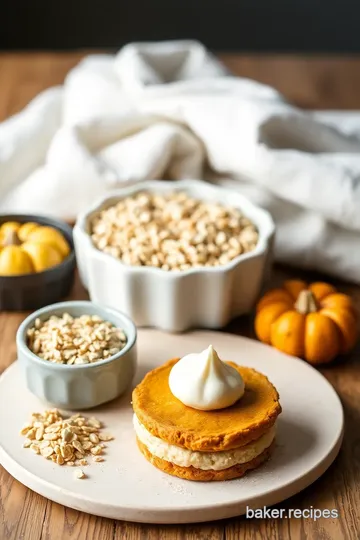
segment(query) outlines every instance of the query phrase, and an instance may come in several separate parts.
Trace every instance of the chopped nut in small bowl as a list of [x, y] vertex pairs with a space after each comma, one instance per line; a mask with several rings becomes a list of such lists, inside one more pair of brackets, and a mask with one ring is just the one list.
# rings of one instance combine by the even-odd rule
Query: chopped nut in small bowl
[[177, 182], [149, 181], [117, 190], [78, 218], [74, 231], [74, 240], [81, 279], [89, 291], [91, 299], [121, 310], [126, 313], [140, 326], [154, 326], [169, 331], [184, 331], [192, 327], [221, 328], [234, 317], [250, 311], [256, 300], [269, 264], [274, 234], [274, 224], [269, 214], [249, 201], [236, 191], [195, 180], [182, 180]]
[[70, 301], [51, 305], [34, 312], [19, 327], [16, 338], [19, 361], [23, 369], [29, 390], [41, 399], [57, 407], [65, 409], [87, 409], [109, 401], [121, 395], [131, 384], [136, 368], [136, 328], [133, 322], [125, 315], [117, 310], [97, 305], [87, 301]]

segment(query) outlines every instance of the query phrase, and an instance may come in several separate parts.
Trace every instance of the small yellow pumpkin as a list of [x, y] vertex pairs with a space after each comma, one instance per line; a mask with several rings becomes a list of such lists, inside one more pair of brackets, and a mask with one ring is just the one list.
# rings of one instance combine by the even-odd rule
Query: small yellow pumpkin
[[16, 232], [21, 242], [25, 242], [27, 240], [30, 233], [31, 232], [37, 228], [39, 228], [39, 224], [34, 222], [27, 222], [25, 223], [20, 225]]
[[32, 222], [22, 224], [17, 222], [6, 222], [0, 228], [0, 275], [6, 276], [26, 274], [34, 272], [40, 272], [60, 264], [70, 252], [70, 247], [61, 233], [55, 229]]
[[21, 224], [17, 222], [6, 222], [1, 225], [0, 226], [0, 247], [1, 247], [5, 244], [6, 240], [6, 239], [12, 232], [16, 232], [20, 229]]
[[68, 243], [63, 236], [59, 231], [51, 227], [47, 226], [42, 226], [34, 229], [30, 230], [26, 237], [26, 241], [30, 242], [43, 243], [51, 246], [60, 252], [63, 258], [67, 257], [70, 252], [70, 247]]
[[22, 251], [26, 252], [30, 258], [34, 266], [35, 272], [40, 272], [57, 265], [61, 263], [63, 259], [62, 254], [56, 249], [52, 245], [44, 243], [28, 241], [23, 243], [21, 247]]
[[20, 275], [30, 273], [36, 271], [30, 257], [26, 252], [22, 251], [20, 247], [15, 245], [9, 245], [4, 247], [3, 247], [0, 253], [0, 276]]
[[255, 321], [255, 331], [258, 338], [263, 342], [271, 345], [288, 354], [301, 357], [313, 364], [321, 364], [330, 362], [338, 355], [350, 351], [355, 345], [358, 335], [358, 325], [356, 309], [351, 298], [347, 295], [340, 293], [330, 284], [318, 282], [307, 285], [304, 281], [298, 280], [284, 281], [283, 288], [274, 289], [268, 292], [262, 297], [257, 306]]

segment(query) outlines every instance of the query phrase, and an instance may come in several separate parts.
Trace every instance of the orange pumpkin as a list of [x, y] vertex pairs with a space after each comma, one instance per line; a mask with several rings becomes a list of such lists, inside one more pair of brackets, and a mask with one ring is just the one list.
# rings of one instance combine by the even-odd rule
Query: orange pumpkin
[[351, 298], [347, 295], [338, 292], [332, 285], [321, 282], [317, 282], [307, 285], [304, 281], [298, 280], [284, 281], [283, 288], [270, 290], [262, 297], [257, 306], [255, 321], [255, 331], [257, 336], [262, 342], [272, 345], [281, 351], [288, 354], [301, 357], [313, 364], [321, 364], [331, 362], [337, 355], [346, 353], [354, 347], [358, 336], [357, 313]]

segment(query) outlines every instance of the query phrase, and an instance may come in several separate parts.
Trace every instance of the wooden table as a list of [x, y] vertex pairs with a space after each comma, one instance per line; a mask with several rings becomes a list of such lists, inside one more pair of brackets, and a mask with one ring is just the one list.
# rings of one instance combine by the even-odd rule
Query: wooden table
[[[65, 508], [32, 492], [13, 479], [5, 470], [0, 467], [0, 540], [115, 540], [140, 539], [151, 540], [184, 539], [225, 540], [254, 539], [293, 540], [318, 539], [335, 540], [360, 539], [360, 368], [359, 347], [343, 362], [321, 370], [339, 393], [345, 410], [346, 422], [345, 438], [339, 457], [326, 473], [313, 485], [296, 496], [277, 506], [281, 508], [338, 508], [339, 519], [321, 519], [315, 522], [308, 519], [281, 519], [248, 520], [240, 518], [211, 523], [182, 526], [148, 526], [99, 518]], [[360, 108], [360, 58], [315, 58], [284, 56], [223, 55], [223, 59], [234, 72], [273, 85], [298, 105], [310, 108]], [[77, 63], [84, 53], [64, 53], [60, 54], [0, 54], [0, 121], [18, 111], [42, 89], [62, 82], [67, 71]], [[26, 314], [0, 313], [0, 373], [16, 358], [15, 337], [16, 329]], [[309, 280], [323, 277], [282, 267], [276, 267], [273, 274], [274, 285], [286, 277], [302, 276]], [[251, 317], [241, 317], [225, 330], [253, 337]], [[360, 309], [360, 287], [342, 283], [337, 283], [343, 291], [353, 294]], [[87, 298], [78, 280], [72, 294], [72, 298]]]

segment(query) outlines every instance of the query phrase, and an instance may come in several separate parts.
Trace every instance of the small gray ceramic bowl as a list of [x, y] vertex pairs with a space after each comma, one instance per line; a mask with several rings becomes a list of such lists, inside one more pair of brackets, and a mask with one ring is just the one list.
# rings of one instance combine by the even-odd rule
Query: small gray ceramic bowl
[[[26, 379], [28, 389], [39, 398], [57, 407], [65, 409], [88, 409], [109, 401], [121, 395], [130, 386], [136, 370], [137, 357], [136, 352], [136, 340], [137, 336], [135, 324], [124, 314], [116, 310], [98, 305], [88, 301], [69, 301], [54, 304], [38, 310], [25, 319], [18, 329], [16, 338], [18, 358]], [[26, 331], [35, 325], [35, 319], [46, 320], [52, 315], [61, 316], [64, 312], [76, 317], [83, 315], [96, 315], [124, 330], [127, 337], [127, 343], [121, 351], [107, 359], [90, 364], [78, 365], [69, 365], [52, 363], [42, 359], [32, 352], [27, 345]]]

